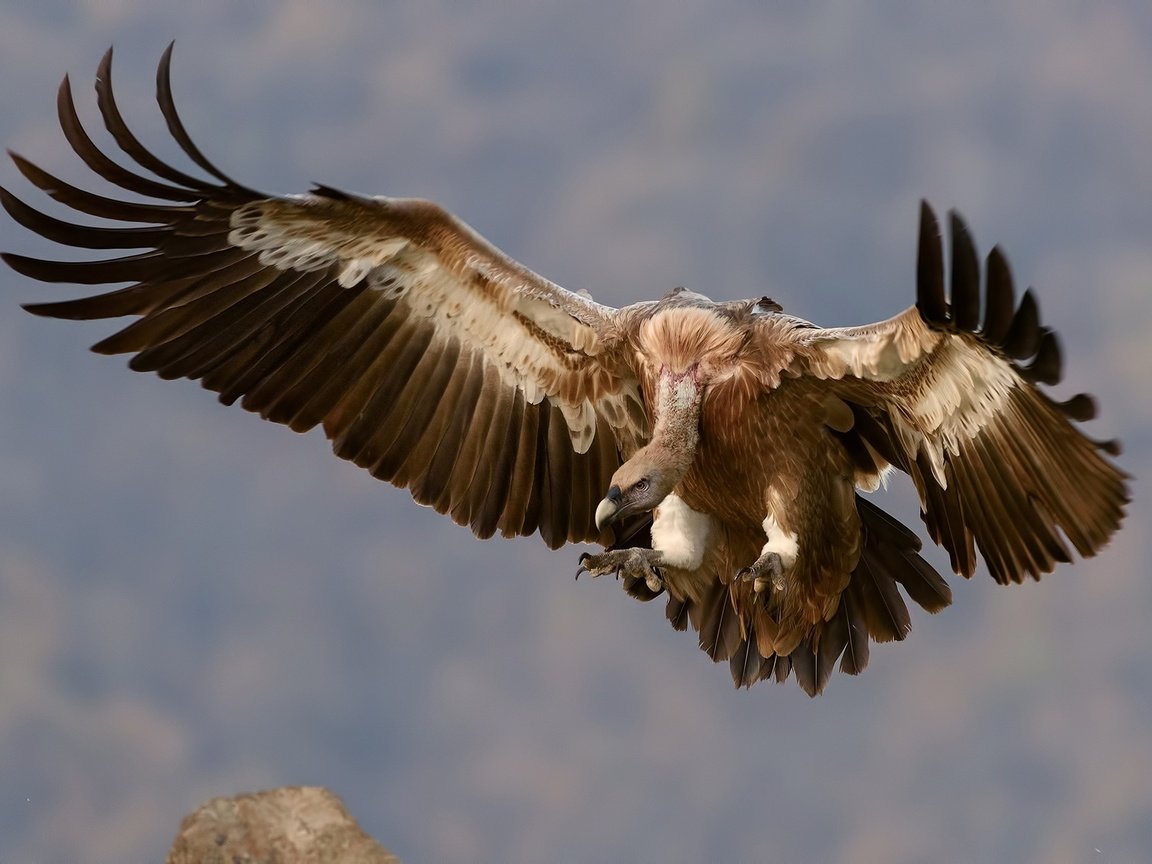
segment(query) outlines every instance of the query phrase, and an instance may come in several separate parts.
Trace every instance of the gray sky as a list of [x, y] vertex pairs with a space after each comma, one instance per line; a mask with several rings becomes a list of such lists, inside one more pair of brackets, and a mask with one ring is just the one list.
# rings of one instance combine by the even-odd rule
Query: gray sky
[[[368, 828], [406, 861], [1114, 862], [1152, 860], [1152, 579], [1146, 477], [1152, 474], [1152, 100], [1152, 7], [1142, 0], [971, 3], [944, 11], [913, 3], [550, 3], [52, 2], [0, 6], [0, 141], [74, 183], [88, 180], [54, 124], [54, 87], [70, 71], [82, 115], [98, 129], [90, 85], [102, 50], [115, 43], [117, 99], [133, 127], [171, 156], [151, 95], [154, 63], [173, 37], [175, 96], [194, 139], [227, 173], [268, 192], [302, 191], [313, 180], [371, 193], [429, 196], [450, 208], [519, 260], [560, 283], [618, 305], [686, 285], [720, 299], [770, 294], [792, 312], [830, 326], [880, 320], [912, 303], [917, 201], [961, 209], [984, 250], [1001, 242], [1022, 285], [1035, 284], [1046, 320], [1063, 334], [1069, 376], [1057, 393], [1095, 392], [1103, 408], [1091, 434], [1123, 437], [1135, 496], [1126, 528], [1102, 555], [1025, 586], [998, 588], [980, 571], [939, 617], [916, 612], [906, 643], [874, 647], [869, 669], [811, 701], [792, 683], [737, 692], [688, 636], [668, 628], [661, 607], [633, 602], [612, 581], [572, 581], [578, 549], [548, 552], [538, 540], [484, 542], [329, 454], [321, 435], [300, 436], [221, 405], [191, 382], [164, 383], [85, 350], [111, 327], [35, 320], [16, 303], [74, 294], [0, 272], [0, 664], [0, 862], [108, 864], [161, 859], [182, 815], [206, 797], [284, 784], [327, 784]], [[880, 502], [920, 529], [907, 484], [898, 481]], [[0, 249], [47, 252], [48, 247], [1, 221]], [[48, 210], [9, 164], [0, 182]]]

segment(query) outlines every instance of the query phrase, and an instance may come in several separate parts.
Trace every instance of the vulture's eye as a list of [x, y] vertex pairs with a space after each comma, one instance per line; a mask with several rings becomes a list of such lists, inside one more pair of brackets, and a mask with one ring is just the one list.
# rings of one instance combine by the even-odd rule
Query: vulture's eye
[[646, 492], [650, 485], [648, 478], [642, 478], [634, 484], [634, 490], [641, 493]]

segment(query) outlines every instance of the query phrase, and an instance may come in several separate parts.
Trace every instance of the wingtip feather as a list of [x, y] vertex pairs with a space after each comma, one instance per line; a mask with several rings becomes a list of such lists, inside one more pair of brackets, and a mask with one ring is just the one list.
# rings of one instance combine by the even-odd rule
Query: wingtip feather
[[975, 332], [979, 326], [980, 314], [980, 278], [978, 258], [970, 230], [961, 215], [954, 209], [949, 211], [949, 232], [951, 240], [951, 305], [953, 322], [958, 329], [967, 332]]
[[921, 199], [920, 220], [917, 266], [917, 305], [924, 319], [931, 323], [944, 323], [947, 318], [947, 306], [944, 287], [942, 242], [939, 223], [928, 201]]

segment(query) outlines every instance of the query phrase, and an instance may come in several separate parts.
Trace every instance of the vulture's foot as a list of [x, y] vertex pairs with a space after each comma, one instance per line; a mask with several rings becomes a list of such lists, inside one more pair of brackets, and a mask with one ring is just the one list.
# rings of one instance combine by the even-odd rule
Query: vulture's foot
[[577, 578], [583, 573], [588, 573], [594, 577], [613, 574], [618, 578], [630, 576], [645, 581], [650, 590], [658, 593], [664, 589], [663, 577], [657, 565], [662, 562], [662, 552], [645, 548], [626, 548], [606, 551], [595, 555], [584, 553], [580, 555]]
[[775, 592], [781, 592], [785, 589], [784, 576], [784, 565], [781, 556], [777, 552], [771, 551], [763, 554], [750, 566], [739, 571], [737, 575], [743, 582], [752, 582], [754, 592], [761, 594], [770, 588]]

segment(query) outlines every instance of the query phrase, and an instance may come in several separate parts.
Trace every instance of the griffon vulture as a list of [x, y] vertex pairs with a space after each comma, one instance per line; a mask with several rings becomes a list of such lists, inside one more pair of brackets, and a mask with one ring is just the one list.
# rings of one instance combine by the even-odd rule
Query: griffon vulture
[[691, 623], [710, 658], [728, 662], [737, 686], [794, 674], [807, 694], [821, 692], [835, 666], [855, 675], [868, 661], [869, 641], [903, 640], [911, 625], [902, 592], [931, 613], [950, 604], [950, 586], [921, 558], [918, 537], [865, 498], [893, 467], [912, 477], [930, 538], [948, 551], [954, 572], [970, 578], [980, 555], [997, 583], [1020, 582], [1099, 551], [1120, 524], [1128, 497], [1116, 443], [1093, 441], [1073, 425], [1096, 414], [1087, 394], [1056, 403], [1040, 389], [1061, 379], [1061, 355], [1055, 332], [1041, 325], [1032, 292], [1016, 303], [1006, 258], [995, 248], [981, 267], [967, 227], [950, 214], [950, 296], [938, 222], [926, 203], [921, 207], [916, 305], [885, 322], [827, 330], [786, 314], [769, 298], [719, 303], [687, 290], [618, 310], [565, 290], [509, 258], [454, 216], [427, 200], [358, 196], [319, 185], [303, 196], [269, 197], [231, 180], [194, 146], [174, 108], [169, 80], [170, 46], [159, 65], [157, 98], [171, 136], [209, 180], [180, 171], [153, 155], [125, 125], [112, 94], [109, 51], [99, 69], [95, 92], [104, 124], [119, 148], [140, 170], [124, 167], [96, 147], [77, 118], [67, 77], [58, 92], [58, 114], [66, 139], [88, 167], [134, 199], [109, 198], [73, 187], [14, 154], [18, 171], [53, 199], [118, 227], [75, 224], [38, 212], [3, 190], [2, 204], [14, 220], [49, 240], [84, 249], [141, 251], [92, 261], [62, 262], [5, 254], [9, 267], [38, 281], [130, 285], [95, 296], [26, 306], [34, 314], [71, 320], [137, 316], [133, 323], [93, 347], [100, 354], [132, 353], [130, 368], [197, 380], [221, 398], [302, 432], [321, 425], [336, 452], [484, 537], [538, 534], [553, 549], [569, 542], [601, 544], [606, 551], [581, 555], [580, 572], [615, 575], [640, 600], [667, 594], [667, 616], [678, 630]]

